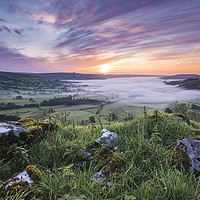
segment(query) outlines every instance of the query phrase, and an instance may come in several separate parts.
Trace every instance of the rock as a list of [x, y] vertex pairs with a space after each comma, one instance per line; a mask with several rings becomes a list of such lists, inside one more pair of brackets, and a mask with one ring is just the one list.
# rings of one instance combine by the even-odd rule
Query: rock
[[96, 139], [96, 142], [100, 143], [102, 146], [109, 146], [113, 145], [116, 141], [116, 140], [118, 137], [118, 135], [116, 133], [108, 131], [109, 130], [103, 129], [101, 132], [102, 136], [100, 138]]
[[12, 132], [15, 136], [19, 137], [19, 135], [21, 132], [26, 133], [28, 132], [28, 129], [24, 128], [24, 125], [20, 123], [12, 122], [9, 122], [5, 123], [0, 123], [0, 137], [2, 137], [2, 135], [6, 135], [6, 136], [10, 134]]
[[182, 165], [185, 170], [188, 171], [188, 170], [193, 172], [196, 174], [200, 174], [200, 141], [189, 138], [185, 138], [181, 140], [178, 140], [175, 146], [171, 151], [170, 154], [172, 157], [172, 162], [175, 162], [172, 164], [175, 164], [179, 166]]
[[27, 197], [24, 199], [30, 199], [34, 197], [35, 196], [41, 196], [37, 190], [35, 190], [34, 185], [39, 182], [39, 181], [43, 175], [43, 171], [39, 169], [36, 165], [28, 165], [25, 170], [15, 175], [0, 185], [0, 198], [6, 197], [5, 196], [7, 192], [14, 194], [18, 192], [23, 192], [28, 193]]
[[36, 120], [29, 118], [25, 118], [16, 122], [10, 121], [9, 121], [5, 123], [0, 123], [0, 159], [6, 159], [8, 160], [12, 158], [12, 155], [8, 153], [10, 146], [14, 144], [14, 143], [18, 145], [18, 146], [22, 146], [22, 142], [23, 140], [23, 144], [31, 144], [34, 140], [38, 141], [50, 131], [56, 128], [57, 124], [53, 122], [46, 121], [42, 121], [43, 119]]
[[169, 114], [174, 116], [178, 119], [180, 119], [180, 120], [185, 122], [185, 124], [190, 125], [190, 121], [189, 118], [184, 115], [185, 114], [179, 113], [171, 113], [173, 114]]
[[112, 175], [112, 174], [116, 173], [120, 173], [123, 168], [124, 164], [124, 160], [122, 157], [121, 151], [119, 147], [113, 146], [113, 145], [118, 137], [116, 133], [111, 132], [105, 129], [104, 128], [101, 132], [102, 136], [96, 140], [89, 144], [85, 148], [80, 145], [72, 145], [68, 147], [67, 147], [66, 151], [64, 155], [66, 158], [67, 164], [72, 164], [75, 166], [73, 167], [78, 167], [82, 169], [88, 168], [88, 170], [91, 166], [95, 169], [96, 166], [98, 166], [99, 171], [91, 177], [91, 180], [95, 182], [100, 182], [107, 183], [109, 182]]

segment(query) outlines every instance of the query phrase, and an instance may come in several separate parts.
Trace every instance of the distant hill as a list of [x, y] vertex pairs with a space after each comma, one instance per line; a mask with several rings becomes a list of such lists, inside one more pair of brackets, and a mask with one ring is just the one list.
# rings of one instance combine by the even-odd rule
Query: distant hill
[[64, 80], [80, 80], [97, 79], [105, 79], [105, 76], [100, 74], [89, 74], [73, 73], [35, 73], [37, 74], [32, 74], [33, 76], [37, 76], [37, 77], [53, 79]]
[[4, 81], [10, 80], [14, 80], [12, 81], [16, 80], [14, 81], [21, 79], [26, 79], [31, 78], [31, 77], [35, 79], [35, 77], [29, 74], [17, 73], [8, 72], [4, 72], [0, 71], [0, 79], [1, 81], [6, 80]]
[[52, 89], [56, 87], [60, 87], [63, 85], [62, 81], [45, 78], [38, 77], [30, 74], [16, 73], [8, 72], [4, 72], [0, 71], [0, 90], [8, 90], [12, 89], [13, 90], [37, 90], [44, 91], [51, 88]]
[[200, 78], [192, 78], [188, 79], [179, 81], [173, 81], [167, 82], [165, 81], [166, 84], [172, 85], [176, 85], [183, 88], [188, 89], [196, 89], [200, 90]]
[[161, 77], [161, 79], [187, 79], [196, 78], [200, 78], [200, 75], [196, 74], [177, 74], [179, 75], [165, 76]]
[[[61, 80], [83, 80], [100, 79], [115, 78], [119, 78], [136, 77], [150, 77], [154, 75], [151, 75], [119, 75], [111, 75], [95, 74], [91, 74], [73, 73], [38, 73], [36, 74], [32, 74], [32, 75], [44, 78], [56, 79]], [[154, 76], [156, 76], [155, 74]]]

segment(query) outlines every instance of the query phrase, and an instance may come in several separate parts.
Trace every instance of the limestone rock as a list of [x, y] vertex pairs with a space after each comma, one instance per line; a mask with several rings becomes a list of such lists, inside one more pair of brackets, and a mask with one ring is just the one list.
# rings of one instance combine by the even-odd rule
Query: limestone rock
[[[185, 138], [181, 140], [178, 140], [176, 144], [174, 149], [173, 149], [172, 153], [174, 157], [171, 158], [174, 159], [175, 157], [175, 152], [178, 152], [179, 150], [179, 158], [176, 156], [177, 161], [181, 159], [182, 165], [185, 165], [184, 168], [188, 168], [186, 167], [189, 166], [189, 170], [195, 173], [200, 173], [200, 142], [199, 140], [195, 140], [190, 138]], [[180, 163], [176, 163], [174, 164], [178, 164]], [[185, 155], [183, 154], [186, 153]], [[187, 157], [188, 155], [188, 159]], [[184, 160], [183, 158], [184, 156]]]
[[11, 133], [12, 133], [16, 136], [19, 137], [19, 134], [22, 132], [26, 132], [27, 134], [28, 130], [29, 129], [24, 128], [24, 125], [20, 123], [14, 122], [9, 122], [5, 123], [0, 123], [0, 137], [2, 137], [2, 135], [6, 135], [6, 136], [10, 134]]
[[27, 198], [25, 199], [30, 199], [34, 196], [38, 196], [40, 194], [35, 190], [34, 189], [34, 184], [38, 183], [43, 174], [42, 170], [40, 170], [37, 166], [33, 165], [28, 165], [25, 170], [15, 175], [0, 185], [0, 198], [2, 198], [7, 194], [5, 193], [10, 192], [14, 194], [17, 192], [27, 192], [28, 194]]
[[103, 129], [101, 132], [102, 136], [100, 138], [96, 139], [96, 142], [100, 143], [102, 146], [109, 146], [113, 145], [116, 141], [116, 140], [118, 137], [118, 135], [116, 133], [108, 131], [109, 130]]

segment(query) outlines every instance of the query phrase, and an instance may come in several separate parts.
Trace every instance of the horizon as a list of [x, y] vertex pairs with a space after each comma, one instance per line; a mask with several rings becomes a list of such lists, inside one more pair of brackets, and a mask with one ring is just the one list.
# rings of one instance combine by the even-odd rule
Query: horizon
[[166, 0], [161, 1], [151, 0], [138, 0], [134, 1], [112, 0], [76, 0], [76, 2], [69, 0], [32, 0], [28, 1], [24, 0], [8, 0], [0, 2], [0, 61], [1, 59], [0, 71], [19, 73], [73, 73], [115, 75], [154, 75], [159, 76], [183, 74], [200, 74], [200, 37], [199, 33], [200, 29], [200, 18], [199, 13], [200, 5], [200, 1], [196, 0], [177, 0], [173, 2]]
[[11, 73], [26, 74], [83, 74], [87, 75], [85, 74], [91, 75], [89, 74], [94, 75], [98, 75], [113, 76], [111, 75], [116, 76], [124, 76], [128, 75], [133, 76], [131, 75], [136, 76], [170, 76], [185, 75], [200, 75], [200, 72], [199, 74], [197, 73], [188, 73], [172, 74], [110, 74], [94, 73], [89, 73], [73, 72], [24, 72], [8, 71], [0, 71], [0, 72]]

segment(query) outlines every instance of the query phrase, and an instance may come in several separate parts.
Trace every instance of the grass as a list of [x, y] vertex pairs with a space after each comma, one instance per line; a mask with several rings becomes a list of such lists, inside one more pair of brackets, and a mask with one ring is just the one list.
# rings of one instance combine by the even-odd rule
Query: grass
[[[200, 199], [199, 178], [195, 178], [191, 173], [187, 174], [183, 171], [178, 171], [175, 167], [170, 164], [167, 155], [168, 150], [175, 144], [178, 139], [185, 137], [195, 137], [195, 131], [200, 129], [200, 124], [196, 124], [195, 128], [172, 116], [162, 113], [158, 113], [157, 122], [149, 114], [146, 118], [143, 116], [136, 116], [133, 120], [125, 122], [116, 122], [109, 125], [103, 124], [103, 127], [118, 134], [119, 138], [115, 144], [121, 149], [119, 155], [123, 161], [124, 165], [119, 173], [114, 173], [110, 176], [109, 181], [105, 183], [101, 181], [92, 181], [90, 177], [99, 171], [99, 165], [94, 166], [92, 163], [87, 167], [82, 168], [70, 165], [74, 157], [82, 153], [87, 146], [100, 136], [101, 129], [100, 125], [92, 125], [86, 126], [74, 125], [76, 126], [60, 124], [58, 128], [50, 133], [51, 146], [46, 136], [39, 142], [35, 141], [32, 145], [28, 147], [28, 162], [22, 162], [25, 166], [21, 166], [21, 170], [29, 164], [36, 164], [43, 168], [49, 169], [53, 172], [43, 177], [41, 182], [35, 187], [45, 195], [47, 199], [92, 199], [90, 200], [113, 199], [120, 200], [124, 199], [159, 200], [175, 200]], [[159, 140], [153, 140], [152, 138], [155, 131], [155, 126], [159, 136]], [[16, 165], [16, 160], [10, 163], [10, 167]], [[8, 170], [4, 179], [5, 181], [10, 175]], [[54, 152], [55, 160], [52, 157]]]

